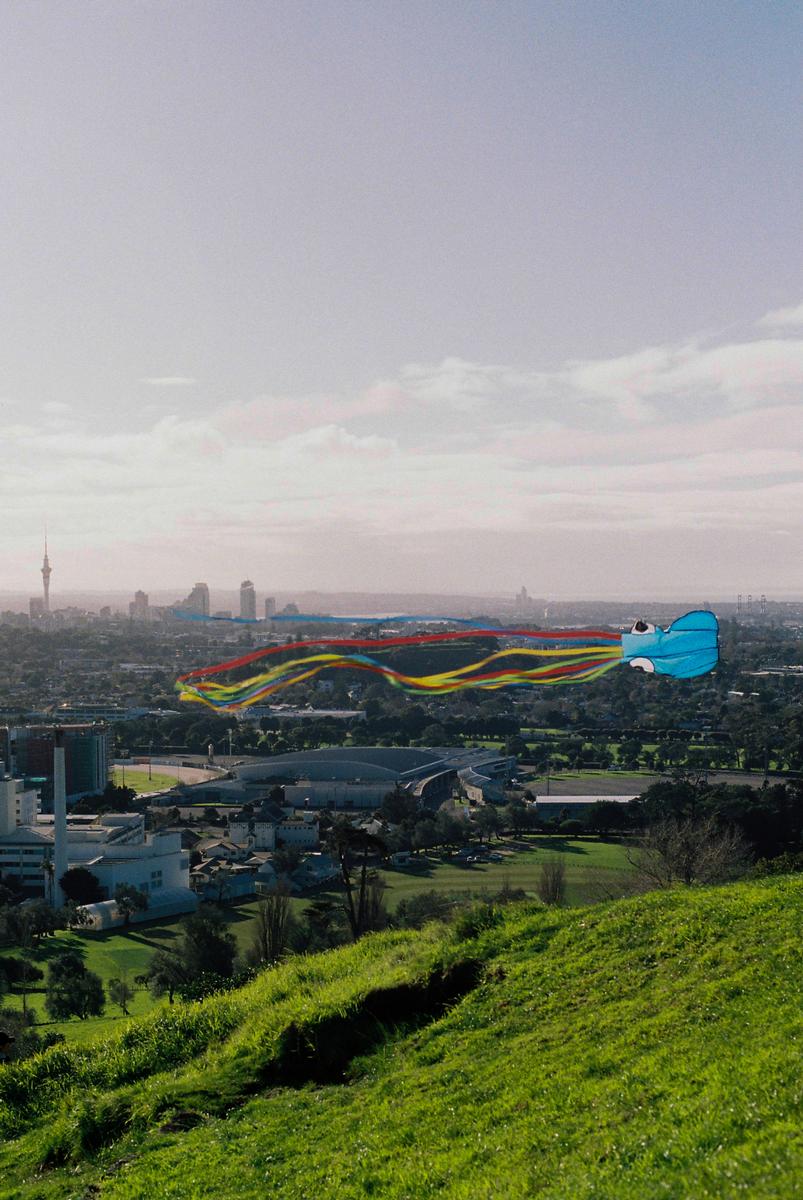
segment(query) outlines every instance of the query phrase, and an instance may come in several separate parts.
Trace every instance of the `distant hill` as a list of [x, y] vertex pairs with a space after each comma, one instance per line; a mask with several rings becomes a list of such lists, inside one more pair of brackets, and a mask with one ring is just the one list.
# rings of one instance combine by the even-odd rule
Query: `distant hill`
[[479, 908], [450, 928], [430, 926], [420, 933], [385, 933], [324, 955], [293, 959], [242, 989], [196, 1004], [167, 1006], [95, 1048], [57, 1047], [29, 1062], [0, 1069], [0, 1197], [231, 1198], [450, 1198], [454, 1200], [624, 1200], [799, 1196], [803, 1169], [801, 1050], [803, 1043], [803, 878], [798, 876], [712, 889], [658, 893], [586, 909], [545, 910], [526, 904], [499, 910]]

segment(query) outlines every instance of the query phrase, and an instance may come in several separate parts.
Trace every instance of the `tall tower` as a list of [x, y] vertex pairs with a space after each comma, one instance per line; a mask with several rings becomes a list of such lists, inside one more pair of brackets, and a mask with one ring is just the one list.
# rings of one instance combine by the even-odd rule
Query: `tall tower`
[[47, 534], [45, 533], [44, 553], [43, 564], [41, 571], [43, 582], [43, 596], [44, 612], [48, 614], [50, 610], [49, 599], [50, 578], [52, 573], [52, 569], [49, 562], [47, 539]]
[[53, 891], [54, 907], [60, 910], [64, 905], [66, 898], [59, 882], [68, 868], [66, 803], [66, 781], [64, 735], [63, 730], [56, 726], [54, 738], [53, 760], [54, 852], [53, 862], [54, 872], [53, 878], [55, 886]]

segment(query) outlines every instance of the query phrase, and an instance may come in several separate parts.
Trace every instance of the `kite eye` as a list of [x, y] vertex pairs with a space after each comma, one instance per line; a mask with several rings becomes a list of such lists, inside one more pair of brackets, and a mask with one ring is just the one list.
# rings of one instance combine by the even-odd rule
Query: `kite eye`
[[631, 630], [631, 634], [641, 634], [654, 633], [656, 629], [654, 625], [639, 618], [634, 624]]
[[648, 658], [639, 657], [631, 660], [630, 663], [631, 667], [641, 670], [647, 673], [655, 673], [655, 668], [654, 663]]

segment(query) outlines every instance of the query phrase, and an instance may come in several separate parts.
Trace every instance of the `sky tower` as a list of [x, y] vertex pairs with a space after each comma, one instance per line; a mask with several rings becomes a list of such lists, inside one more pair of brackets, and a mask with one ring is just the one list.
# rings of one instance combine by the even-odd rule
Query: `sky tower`
[[52, 573], [52, 569], [49, 562], [47, 540], [47, 534], [45, 533], [44, 553], [43, 564], [41, 571], [43, 582], [43, 596], [44, 612], [49, 614], [49, 597], [50, 577]]

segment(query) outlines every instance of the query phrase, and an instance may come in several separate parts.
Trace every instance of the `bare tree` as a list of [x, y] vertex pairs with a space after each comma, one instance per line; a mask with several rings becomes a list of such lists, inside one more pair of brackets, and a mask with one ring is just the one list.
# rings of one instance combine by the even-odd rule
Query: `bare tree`
[[536, 887], [540, 899], [547, 905], [561, 905], [565, 898], [566, 878], [565, 863], [561, 855], [545, 860], [541, 865]]
[[258, 962], [272, 964], [280, 960], [288, 947], [290, 929], [290, 890], [281, 882], [274, 891], [264, 896], [257, 909], [253, 948], [253, 956]]
[[387, 885], [377, 872], [369, 873], [364, 905], [363, 927], [364, 931], [377, 931], [385, 928], [388, 922], [388, 915], [384, 895]]
[[721, 883], [744, 874], [751, 861], [749, 846], [738, 830], [724, 826], [712, 816], [701, 820], [668, 818], [657, 821], [646, 828], [634, 847], [628, 849], [626, 857], [649, 887], [668, 888], [679, 882], [687, 886]]

